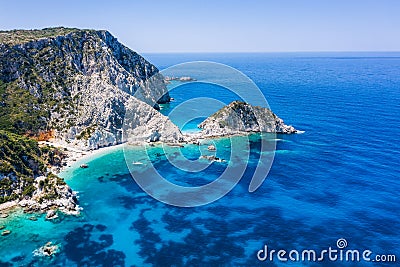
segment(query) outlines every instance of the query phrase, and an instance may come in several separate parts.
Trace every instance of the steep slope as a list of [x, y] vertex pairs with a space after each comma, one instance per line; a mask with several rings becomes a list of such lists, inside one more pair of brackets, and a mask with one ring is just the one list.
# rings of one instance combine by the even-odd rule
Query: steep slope
[[270, 110], [266, 108], [255, 106], [239, 101], [235, 101], [221, 109], [209, 117], [198, 126], [199, 128], [203, 129], [202, 134], [208, 136], [217, 136], [228, 135], [245, 132], [268, 132], [289, 134], [298, 132], [294, 127], [285, 125], [283, 121]]
[[26, 137], [0, 130], [0, 203], [24, 198], [23, 202], [28, 203], [31, 210], [44, 211], [54, 207], [59, 208], [65, 212], [75, 214], [79, 213], [79, 208], [77, 205], [76, 195], [62, 179], [49, 172], [47, 166], [61, 166], [61, 161], [65, 155], [60, 150], [47, 146], [39, 147], [36, 141]]
[[108, 31], [69, 29], [60, 27], [40, 30], [30, 30], [0, 31], [0, 203], [12, 200], [18, 200], [20, 205], [31, 211], [46, 210], [56, 208], [75, 214], [79, 212], [75, 194], [62, 180], [50, 172], [49, 167], [60, 166], [64, 154], [60, 150], [46, 146], [40, 147], [36, 140], [46, 140], [52, 138], [83, 149], [92, 149], [120, 143], [125, 132], [125, 141], [140, 141], [157, 140], [175, 142], [182, 139], [181, 132], [170, 120], [157, 111], [158, 103], [167, 103], [170, 99], [163, 78], [156, 68], [142, 57], [121, 44]]
[[[93, 148], [121, 142], [121, 131], [124, 118], [127, 111], [125, 105], [134, 94], [136, 99], [130, 101], [135, 103], [127, 113], [156, 114], [154, 120], [166, 120], [152, 110], [158, 107], [158, 103], [165, 103], [170, 99], [163, 80], [156, 67], [148, 62], [142, 57], [121, 44], [107, 31], [84, 30], [61, 28], [26, 31], [22, 30], [8, 31], [0, 31], [0, 127], [13, 132], [33, 136], [39, 139], [54, 137], [82, 147]], [[158, 130], [158, 126], [146, 129], [147, 136]], [[176, 136], [180, 134], [178, 129]]]

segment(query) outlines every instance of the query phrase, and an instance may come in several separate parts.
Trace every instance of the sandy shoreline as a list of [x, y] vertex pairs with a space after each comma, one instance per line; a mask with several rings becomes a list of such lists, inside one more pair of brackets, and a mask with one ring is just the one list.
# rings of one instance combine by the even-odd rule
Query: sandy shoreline
[[112, 151], [117, 150], [121, 148], [127, 144], [125, 143], [107, 147], [103, 147], [96, 150], [82, 150], [78, 148], [71, 146], [64, 145], [56, 142], [42, 141], [38, 143], [43, 146], [43, 144], [63, 149], [63, 153], [66, 153], [66, 157], [63, 161], [63, 166], [60, 168], [53, 167], [51, 171], [56, 174], [58, 174], [70, 168], [79, 163], [83, 164], [84, 163], [88, 163], [84, 161], [88, 161], [92, 160], [96, 156], [104, 155]]
[[14, 200], [15, 201], [11, 201], [3, 203], [0, 204], [0, 211], [5, 211], [13, 208], [17, 206], [18, 205], [18, 201]]

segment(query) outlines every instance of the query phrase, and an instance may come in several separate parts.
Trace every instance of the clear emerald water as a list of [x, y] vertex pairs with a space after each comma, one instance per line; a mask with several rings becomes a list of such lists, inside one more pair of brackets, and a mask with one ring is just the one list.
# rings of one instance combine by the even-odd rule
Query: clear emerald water
[[[298, 135], [280, 135], [272, 169], [261, 187], [254, 194], [247, 191], [252, 171], [257, 163], [259, 142], [256, 135], [251, 137], [251, 155], [248, 168], [240, 183], [225, 197], [209, 205], [193, 208], [178, 208], [161, 203], [146, 195], [131, 178], [120, 148], [89, 161], [89, 169], [80, 169], [77, 165], [62, 173], [68, 184], [80, 194], [80, 204], [84, 209], [81, 217], [65, 217], [55, 222], [44, 221], [44, 214], [35, 221], [27, 220], [30, 216], [19, 211], [0, 221], [0, 225], [5, 225], [13, 232], [7, 236], [0, 236], [0, 266], [8, 266], [115, 266], [229, 266], [312, 265], [312, 263], [275, 263], [258, 262], [256, 252], [266, 244], [273, 249], [310, 249], [321, 250], [330, 246], [335, 247], [337, 238], [345, 238], [350, 249], [370, 249], [375, 253], [400, 255], [400, 172], [398, 168], [400, 155], [400, 53], [307, 53], [302, 54], [154, 54], [145, 56], [161, 69], [177, 63], [196, 60], [208, 60], [224, 63], [238, 69], [250, 77], [264, 93], [272, 110], [287, 122], [306, 133]], [[157, 166], [169, 180], [181, 185], [198, 185], [214, 180], [227, 165], [215, 162], [205, 172], [188, 174], [170, 167], [164, 155], [156, 156], [158, 148], [150, 148]], [[176, 100], [162, 110], [167, 114], [169, 109], [192, 97], [211, 94], [204, 87], [194, 88], [187, 84], [170, 93]], [[62, 245], [60, 253], [51, 259], [33, 256], [32, 251], [49, 241]], [[189, 158], [198, 158], [200, 152], [196, 146], [186, 146], [182, 152]], [[228, 93], [213, 88], [212, 95], [227, 103], [233, 100]], [[215, 140], [217, 147], [228, 147], [227, 139]], [[323, 266], [346, 266], [339, 262], [324, 262]], [[185, 130], [194, 131], [199, 121], [193, 121]], [[372, 263], [359, 262], [357, 266], [372, 266]], [[228, 150], [222, 150], [218, 156], [225, 158]], [[128, 153], [139, 153], [133, 149]]]

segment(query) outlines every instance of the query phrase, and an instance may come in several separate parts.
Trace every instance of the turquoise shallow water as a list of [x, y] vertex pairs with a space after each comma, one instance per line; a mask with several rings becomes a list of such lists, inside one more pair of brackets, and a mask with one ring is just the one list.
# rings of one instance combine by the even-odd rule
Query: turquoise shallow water
[[[0, 237], [0, 265], [64, 266], [219, 266], [322, 265], [310, 262], [299, 263], [259, 262], [255, 253], [266, 244], [273, 249], [310, 249], [321, 250], [330, 246], [335, 247], [337, 239], [345, 238], [350, 249], [370, 249], [376, 254], [396, 254], [400, 259], [399, 171], [397, 167], [400, 156], [399, 102], [400, 96], [400, 54], [346, 54], [207, 54], [147, 55], [150, 61], [163, 69], [175, 63], [200, 59], [221, 62], [237, 68], [254, 80], [266, 97], [273, 111], [288, 123], [306, 132], [299, 135], [278, 135], [277, 149], [271, 171], [261, 187], [253, 193], [248, 192], [249, 181], [259, 158], [259, 141], [257, 135], [251, 137], [249, 164], [241, 181], [228, 195], [209, 205], [193, 208], [178, 208], [158, 202], [143, 192], [129, 175], [122, 148], [90, 161], [88, 170], [73, 167], [62, 174], [70, 186], [79, 192], [79, 203], [84, 209], [81, 217], [67, 217], [55, 222], [45, 221], [43, 215], [36, 221], [27, 220], [29, 216], [18, 212], [0, 222], [13, 232], [9, 236]], [[183, 185], [200, 185], [215, 179], [229, 164], [214, 162], [204, 173], [185, 173], [171, 166], [157, 147], [149, 150], [153, 164], [170, 181]], [[163, 110], [167, 115], [171, 108], [189, 98], [210, 95], [204, 86], [192, 87], [188, 84], [181, 86], [171, 93], [176, 100]], [[50, 241], [61, 245], [60, 253], [51, 260], [33, 256], [32, 251]], [[229, 144], [228, 140], [217, 140], [218, 156], [229, 159]], [[128, 151], [138, 163], [135, 167], [144, 169], [149, 162], [131, 147]], [[197, 146], [187, 146], [182, 151], [187, 158], [196, 159], [201, 154]], [[214, 87], [212, 93], [225, 103], [235, 100], [226, 92]], [[350, 263], [325, 261], [322, 266], [346, 266]], [[359, 262], [353, 266], [376, 266], [371, 263]], [[194, 131], [198, 122], [193, 122], [186, 129]]]

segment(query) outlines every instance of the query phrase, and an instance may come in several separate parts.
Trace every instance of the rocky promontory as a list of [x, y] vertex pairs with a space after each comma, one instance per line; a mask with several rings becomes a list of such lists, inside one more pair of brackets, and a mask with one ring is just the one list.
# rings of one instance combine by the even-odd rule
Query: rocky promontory
[[65, 213], [77, 215], [80, 209], [78, 205], [77, 194], [65, 183], [63, 179], [57, 176], [52, 172], [52, 168], [61, 168], [64, 160], [66, 156], [63, 150], [46, 145], [39, 145], [37, 141], [1, 130], [0, 131], [0, 210], [10, 208], [14, 206], [22, 206], [26, 212], [46, 212], [57, 209]]
[[76, 193], [61, 179], [54, 175], [52, 176], [40, 176], [36, 178], [34, 183], [35, 189], [31, 197], [22, 200], [18, 202], [18, 205], [24, 208], [24, 212], [31, 213], [33, 212], [46, 213], [46, 218], [50, 220], [57, 218], [57, 210], [70, 215], [80, 215], [80, 208], [78, 204], [78, 198]]
[[278, 133], [285, 134], [290, 134], [298, 132], [293, 126], [286, 125], [282, 119], [281, 119], [269, 109], [267, 108], [257, 106], [253, 106], [247, 103], [239, 101], [234, 101], [213, 114], [201, 123], [198, 127], [202, 129], [201, 134], [204, 136], [224, 136], [243, 133], [256, 132]]

